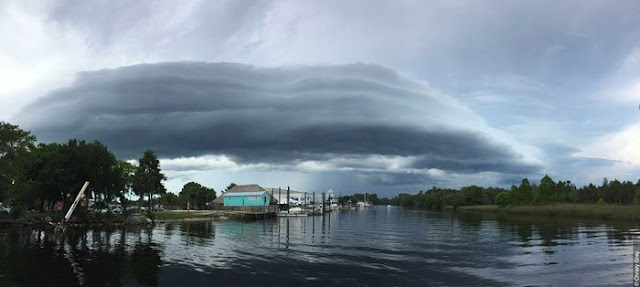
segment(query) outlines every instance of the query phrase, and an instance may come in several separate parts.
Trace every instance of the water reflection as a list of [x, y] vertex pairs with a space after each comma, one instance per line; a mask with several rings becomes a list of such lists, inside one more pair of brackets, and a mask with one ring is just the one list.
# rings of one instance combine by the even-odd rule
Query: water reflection
[[75, 286], [118, 286], [125, 282], [136, 282], [142, 285], [157, 285], [157, 272], [161, 264], [161, 247], [152, 241], [153, 233], [152, 229], [86, 231], [80, 230], [71, 230], [66, 233], [59, 235], [43, 230], [32, 230], [24, 228], [0, 230], [0, 286], [56, 286], [60, 285]]
[[637, 226], [627, 224], [470, 213], [432, 212], [381, 207], [374, 210], [348, 211], [301, 218], [279, 218], [265, 221], [245, 222], [238, 221], [167, 223], [148, 228], [73, 230], [61, 236], [48, 231], [21, 228], [0, 230], [0, 286], [121, 286], [183, 286], [209, 286], [213, 284], [277, 286], [322, 286], [340, 284], [359, 286], [524, 286], [581, 286], [627, 286], [631, 276], [631, 241], [640, 234]]

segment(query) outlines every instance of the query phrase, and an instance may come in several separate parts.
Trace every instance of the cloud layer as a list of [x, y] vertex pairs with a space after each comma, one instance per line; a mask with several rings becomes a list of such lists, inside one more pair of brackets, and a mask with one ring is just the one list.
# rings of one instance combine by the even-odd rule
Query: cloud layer
[[[539, 166], [515, 149], [508, 141], [504, 141], [467, 108], [451, 98], [430, 89], [422, 84], [380, 66], [362, 64], [268, 68], [226, 63], [173, 62], [141, 65], [81, 73], [71, 86], [56, 91], [31, 104], [21, 112], [21, 121], [43, 141], [63, 141], [70, 138], [95, 139], [102, 141], [123, 158], [137, 158], [145, 148], [154, 148], [162, 158], [196, 157], [215, 154], [234, 164], [274, 164], [314, 170], [333, 171], [343, 170], [360, 171], [364, 177], [387, 172], [396, 176], [428, 177], [439, 172], [469, 174], [491, 172], [510, 176], [531, 174], [539, 171]], [[182, 172], [190, 167], [180, 166]]]

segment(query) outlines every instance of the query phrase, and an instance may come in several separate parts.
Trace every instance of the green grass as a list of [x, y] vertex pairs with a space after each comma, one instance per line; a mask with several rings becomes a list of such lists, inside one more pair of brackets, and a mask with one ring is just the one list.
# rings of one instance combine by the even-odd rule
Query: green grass
[[475, 205], [471, 206], [462, 206], [458, 207], [458, 210], [468, 211], [485, 212], [499, 212], [501, 209], [501, 207], [496, 205]]
[[640, 205], [586, 204], [555, 204], [553, 205], [527, 206], [511, 206], [501, 207], [493, 205], [477, 206], [468, 206], [460, 207], [459, 210], [470, 211], [487, 212], [534, 216], [562, 217], [565, 218], [576, 218], [602, 220], [619, 220], [640, 222]]

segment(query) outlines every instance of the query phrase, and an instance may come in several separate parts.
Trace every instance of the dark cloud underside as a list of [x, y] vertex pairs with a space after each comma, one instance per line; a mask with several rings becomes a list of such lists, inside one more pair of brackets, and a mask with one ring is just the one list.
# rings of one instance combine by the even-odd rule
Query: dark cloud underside
[[506, 144], [491, 140], [489, 136], [465, 125], [470, 116], [446, 99], [432, 95], [419, 84], [378, 66], [358, 64], [338, 66], [267, 68], [225, 63], [213, 64], [188, 62], [138, 65], [116, 69], [81, 73], [74, 84], [44, 97], [26, 108], [22, 113], [27, 124], [42, 141], [63, 141], [69, 138], [96, 139], [104, 142], [121, 157], [136, 158], [145, 148], [153, 148], [163, 157], [196, 156], [208, 154], [227, 154], [239, 162], [287, 162], [309, 160], [322, 160], [343, 155], [379, 155], [417, 158], [409, 168], [424, 169], [434, 168], [456, 172], [480, 172], [491, 171], [522, 174], [535, 171], [538, 167], [524, 162], [519, 154]]

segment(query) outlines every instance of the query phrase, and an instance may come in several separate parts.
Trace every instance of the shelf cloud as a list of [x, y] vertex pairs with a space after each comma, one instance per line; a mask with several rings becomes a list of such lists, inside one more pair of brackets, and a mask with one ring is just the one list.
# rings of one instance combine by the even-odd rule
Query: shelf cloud
[[[427, 176], [429, 170], [462, 173], [494, 172], [508, 174], [530, 174], [538, 171], [540, 166], [528, 160], [511, 145], [494, 137], [481, 119], [455, 100], [403, 75], [377, 65], [357, 64], [326, 66], [302, 66], [267, 68], [227, 63], [171, 62], [139, 65], [81, 73], [71, 86], [57, 90], [28, 105], [22, 112], [22, 120], [43, 141], [64, 141], [70, 138], [102, 141], [122, 158], [136, 158], [147, 148], [152, 148], [163, 158], [198, 157], [217, 154], [237, 164], [251, 164], [262, 163], [295, 167], [308, 167], [310, 163], [323, 163], [323, 170], [365, 170], [372, 158], [381, 157], [401, 159], [395, 167], [379, 167], [373, 174], [389, 172], [396, 178]], [[182, 165], [179, 170], [190, 169]], [[346, 159], [336, 164], [338, 158]]]

